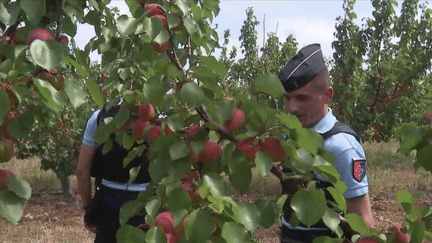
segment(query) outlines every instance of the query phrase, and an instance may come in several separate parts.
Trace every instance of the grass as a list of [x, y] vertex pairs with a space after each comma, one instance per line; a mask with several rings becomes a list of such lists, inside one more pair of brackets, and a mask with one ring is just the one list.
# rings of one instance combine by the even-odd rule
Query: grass
[[[70, 199], [64, 199], [61, 194], [61, 185], [52, 171], [45, 171], [40, 169], [40, 161], [36, 159], [29, 159], [25, 160], [16, 160], [6, 163], [0, 164], [0, 169], [4, 168], [10, 170], [20, 177], [29, 182], [32, 187], [33, 197], [25, 203], [22, 220], [16, 226], [0, 218], [0, 242], [93, 242], [93, 236], [84, 229], [82, 222], [83, 213], [78, 197]], [[368, 165], [368, 177], [370, 185], [370, 193], [374, 215], [377, 220], [379, 229], [387, 229], [396, 223], [400, 224], [404, 214], [394, 197], [395, 192], [400, 189], [405, 189], [414, 193], [418, 191], [431, 191], [432, 179], [431, 173], [422, 169], [413, 170], [414, 157], [413, 153], [408, 155], [398, 152], [398, 143], [394, 140], [385, 143], [368, 142], [364, 144]], [[264, 177], [259, 176], [258, 170], [254, 167], [251, 189], [247, 194], [243, 195], [232, 193], [235, 199], [245, 201], [249, 201], [259, 198], [273, 198], [280, 195], [281, 187], [278, 179], [271, 174]], [[260, 242], [279, 242], [279, 223], [268, 229], [259, 230], [256, 240]], [[72, 187], [76, 188], [76, 177], [71, 175], [70, 179]]]
[[413, 192], [420, 191], [431, 191], [432, 179], [431, 173], [421, 168], [413, 173], [413, 167], [415, 160], [415, 154], [406, 154], [398, 151], [399, 145], [394, 139], [387, 142], [368, 142], [364, 144], [365, 153], [367, 158], [369, 187], [371, 197], [382, 196], [390, 196], [400, 189], [405, 189]]

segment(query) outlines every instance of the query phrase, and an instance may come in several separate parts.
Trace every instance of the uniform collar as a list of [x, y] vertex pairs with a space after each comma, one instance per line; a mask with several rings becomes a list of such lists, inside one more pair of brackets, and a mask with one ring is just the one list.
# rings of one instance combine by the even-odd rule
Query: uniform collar
[[328, 107], [328, 111], [326, 115], [311, 129], [321, 134], [323, 134], [327, 132], [332, 129], [337, 121], [336, 117], [333, 115], [332, 110], [332, 109]]

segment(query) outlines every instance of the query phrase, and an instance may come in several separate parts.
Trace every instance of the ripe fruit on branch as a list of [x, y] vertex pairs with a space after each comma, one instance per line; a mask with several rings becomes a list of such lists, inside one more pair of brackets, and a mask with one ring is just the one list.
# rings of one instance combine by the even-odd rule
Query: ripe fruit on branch
[[265, 139], [265, 140], [261, 145], [261, 151], [265, 153], [270, 157], [272, 158], [273, 162], [275, 162], [284, 161], [287, 157], [287, 155], [285, 151], [280, 142], [280, 139], [276, 137], [270, 136]]
[[199, 156], [200, 162], [201, 160], [204, 164], [208, 164], [213, 160], [220, 157], [222, 152], [222, 150], [220, 146], [215, 142], [210, 141], [206, 141], [204, 144], [204, 146]]
[[1, 133], [0, 135], [0, 163], [7, 162], [14, 156], [15, 151], [15, 147], [13, 141], [9, 139], [1, 138]]
[[166, 234], [167, 239], [167, 243], [177, 243], [176, 237], [172, 234]]
[[15, 32], [12, 37], [11, 44], [14, 45], [22, 44], [26, 44], [25, 37], [26, 36], [21, 36], [25, 34], [24, 33], [25, 26], [17, 28]]
[[160, 44], [156, 42], [152, 42], [152, 49], [158, 52], [163, 53], [167, 51], [170, 45], [170, 42], [168, 41], [166, 42], [165, 42], [161, 44]]
[[185, 216], [182, 221], [180, 225], [177, 226], [175, 230], [176, 230], [176, 234], [175, 236], [176, 240], [179, 240], [184, 234], [187, 221], [187, 216]]
[[152, 104], [141, 104], [139, 107], [138, 111], [138, 115], [140, 120], [149, 121], [155, 118], [156, 114], [154, 108]]
[[59, 72], [58, 74], [56, 69], [54, 69], [50, 72], [46, 71], [48, 70], [43, 70], [38, 74], [38, 78], [40, 78], [48, 82], [58, 91], [63, 90], [64, 86], [64, 75], [60, 73]]
[[379, 242], [374, 239], [369, 237], [363, 237], [365, 238], [361, 238], [355, 242], [359, 243], [377, 243]]
[[167, 124], [164, 129], [164, 133], [165, 135], [174, 133], [174, 132]]
[[248, 138], [241, 140], [240, 141], [236, 143], [236, 149], [237, 151], [241, 151], [246, 153], [248, 159], [252, 162], [256, 161], [255, 160], [255, 156], [258, 151], [260, 151], [261, 147], [259, 144], [259, 140], [255, 137], [250, 137], [252, 138]]
[[160, 136], [161, 130], [160, 126], [152, 126], [147, 132], [147, 137], [148, 139], [151, 143], [155, 143], [158, 137]]
[[64, 35], [60, 35], [62, 36], [59, 36], [58, 41], [61, 43], [65, 45], [68, 45], [69, 43], [68, 37]]
[[160, 15], [165, 16], [165, 12], [163, 8], [158, 4], [154, 4], [154, 3], [152, 4], [147, 4], [143, 9], [143, 10], [145, 13], [148, 12], [148, 17], [152, 17], [156, 15]]
[[181, 187], [187, 191], [192, 202], [193, 203], [194, 203], [198, 202], [201, 198], [199, 194], [198, 190], [194, 183], [190, 180], [184, 180], [184, 182], [182, 182]]
[[132, 130], [132, 136], [135, 141], [143, 140], [145, 138], [144, 133], [144, 128], [151, 124], [149, 123], [151, 122], [139, 119], [134, 123]]
[[427, 114], [425, 118], [426, 123], [429, 124], [431, 123], [432, 117], [432, 112], [431, 112]]
[[166, 212], [162, 212], [156, 216], [155, 221], [155, 226], [159, 226], [162, 227], [165, 233], [166, 234], [170, 234], [175, 235], [175, 230], [174, 226], [173, 217], [171, 213], [167, 211]]
[[410, 238], [409, 234], [405, 233], [404, 234], [401, 230], [402, 226], [398, 225], [397, 225], [392, 228], [395, 233], [395, 237], [394, 242], [397, 243], [408, 243], [410, 242]]
[[7, 180], [11, 177], [15, 176], [14, 175], [11, 171], [0, 169], [0, 190], [7, 190], [8, 188]]
[[178, 12], [175, 12], [171, 14], [179, 18], [179, 22], [177, 26], [171, 28], [172, 31], [180, 31], [184, 29], [184, 25], [183, 21], [182, 14]]
[[154, 16], [149, 17], [153, 19], [154, 18], [160, 19], [163, 23], [164, 28], [167, 29], [168, 29], [168, 23], [167, 18], [163, 15], [152, 15]]
[[226, 122], [224, 126], [228, 131], [235, 131], [242, 126], [245, 120], [245, 116], [244, 112], [240, 109], [234, 109], [231, 115], [231, 116]]
[[54, 40], [55, 38], [54, 34], [49, 30], [47, 29], [41, 28], [37, 28], [30, 31], [27, 36], [27, 40], [26, 42], [27, 46], [30, 46], [34, 40], [38, 39], [43, 41], [50, 40]]
[[189, 138], [193, 139], [198, 133], [200, 131], [201, 127], [201, 125], [197, 123], [191, 125], [186, 128], [185, 127], [185, 131]]

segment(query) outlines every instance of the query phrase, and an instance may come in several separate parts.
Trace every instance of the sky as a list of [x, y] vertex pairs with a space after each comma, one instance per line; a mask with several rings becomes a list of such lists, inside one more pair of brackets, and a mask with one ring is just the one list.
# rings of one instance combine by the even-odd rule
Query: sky
[[[292, 33], [299, 44], [299, 48], [313, 43], [317, 43], [321, 44], [324, 57], [332, 57], [334, 51], [330, 45], [335, 39], [334, 37], [336, 18], [344, 14], [342, 0], [317, 0], [313, 1], [299, 0], [281, 0], [277, 1], [265, 0], [220, 0], [220, 13], [214, 20], [212, 24], [213, 27], [217, 26], [220, 42], [222, 44], [224, 31], [230, 29], [231, 36], [230, 41], [230, 46], [236, 46], [240, 49], [240, 43], [239, 39], [241, 27], [246, 19], [246, 11], [248, 7], [252, 7], [255, 15], [260, 23], [256, 28], [258, 35], [258, 44], [260, 48], [263, 45], [264, 27], [266, 35], [271, 32], [275, 33], [282, 42]], [[357, 1], [353, 10], [357, 14], [358, 24], [362, 23], [363, 18], [372, 16], [373, 8], [370, 1], [362, 0], [364, 1]], [[79, 26], [76, 38], [78, 46], [82, 48], [94, 34], [93, 27], [88, 26]], [[124, 15], [129, 12], [127, 7], [123, 0], [112, 0], [111, 6], [117, 6]], [[95, 51], [91, 56], [92, 60], [100, 59]]]

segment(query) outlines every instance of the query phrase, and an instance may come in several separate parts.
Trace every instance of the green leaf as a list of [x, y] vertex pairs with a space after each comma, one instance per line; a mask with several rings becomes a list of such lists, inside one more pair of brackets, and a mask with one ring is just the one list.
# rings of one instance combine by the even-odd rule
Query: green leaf
[[[72, 59], [68, 59], [68, 62], [75, 68], [77, 75], [81, 77], [82, 78], [86, 77], [87, 73], [86, 69], [83, 66], [83, 64], [79, 64], [79, 63]], [[77, 51], [75, 52], [80, 52], [78, 51]], [[82, 52], [81, 55], [83, 55]]]
[[12, 137], [25, 139], [29, 139], [29, 135], [31, 131], [33, 123], [34, 123], [34, 118], [30, 112], [24, 112], [21, 116], [20, 118], [11, 120], [7, 127], [8, 131]]
[[119, 31], [119, 32], [123, 39], [124, 38], [128, 35], [133, 34], [138, 25], [138, 21], [135, 18], [127, 16], [128, 15], [122, 15], [117, 18], [117, 28]]
[[34, 63], [48, 70], [51, 70], [58, 66], [62, 60], [63, 52], [62, 44], [54, 40], [41, 41], [37, 39], [38, 40], [33, 41], [30, 47], [30, 53], [33, 59]]
[[175, 190], [170, 191], [169, 195], [167, 195], [166, 201], [166, 205], [171, 212], [176, 212], [182, 209], [188, 209], [191, 205], [192, 203], [188, 193], [185, 189], [177, 188], [173, 189]]
[[309, 152], [302, 148], [298, 148], [300, 149], [297, 149], [297, 161], [294, 162], [293, 165], [296, 169], [303, 173], [307, 172], [309, 170], [313, 167], [315, 159], [314, 158]]
[[360, 215], [353, 213], [348, 213], [350, 214], [346, 214], [345, 217], [348, 221], [349, 224], [353, 230], [358, 232], [361, 234], [367, 234], [368, 232], [368, 227]]
[[310, 129], [305, 129], [301, 128], [303, 129], [296, 129], [296, 136], [292, 139], [296, 140], [299, 146], [300, 147], [307, 150], [313, 154], [314, 155], [316, 155], [320, 147], [323, 147], [323, 139], [321, 135], [314, 131]]
[[281, 82], [278, 77], [273, 74], [266, 73], [261, 75], [257, 77], [253, 83], [253, 87], [257, 90], [268, 94], [276, 98], [280, 98], [285, 92], [285, 90]]
[[169, 88], [168, 83], [159, 76], [155, 76], [147, 80], [147, 81], [143, 86], [143, 92], [146, 98], [154, 105], [163, 104], [163, 99], [160, 97], [164, 97]]
[[212, 195], [217, 196], [223, 196], [227, 195], [228, 190], [228, 186], [224, 178], [219, 174], [212, 172], [204, 175], [203, 179], [204, 185], [205, 185], [210, 188], [210, 191]]
[[428, 145], [426, 146], [424, 146], [417, 151], [417, 160], [416, 162], [426, 169], [428, 171], [432, 171], [432, 163], [429, 162], [431, 162], [432, 154], [432, 146]]
[[188, 82], [183, 85], [181, 90], [180, 92], [181, 100], [188, 105], [196, 108], [203, 104], [205, 101], [205, 97], [203, 92], [201, 88], [196, 84], [192, 82]]
[[250, 163], [243, 155], [242, 152], [234, 152], [233, 155], [232, 159], [230, 160], [228, 164], [229, 172], [229, 178], [232, 186], [241, 193], [245, 193], [249, 188], [252, 180], [252, 175]]
[[340, 222], [340, 218], [338, 213], [333, 210], [327, 207], [324, 215], [322, 219], [326, 226], [334, 232], [337, 232], [340, 237], [343, 233], [339, 226]]
[[244, 243], [248, 243], [253, 242], [251, 237], [249, 233], [243, 225], [239, 223], [235, 222], [227, 222], [223, 225], [221, 233], [226, 242]]
[[412, 243], [422, 243], [425, 235], [425, 222], [423, 221], [418, 220], [411, 223], [408, 232], [411, 236], [410, 241]]
[[208, 67], [214, 71], [212, 72], [214, 72], [222, 76], [224, 76], [225, 75], [227, 71], [224, 65], [218, 61], [215, 57], [211, 56], [206, 56], [208, 57], [203, 57], [201, 61], [203, 62], [201, 63], [205, 65]]
[[316, 223], [324, 216], [326, 209], [326, 200], [324, 192], [322, 190], [318, 190], [313, 188], [307, 189], [301, 189], [296, 192], [293, 197], [291, 201], [291, 206], [295, 212], [296, 217], [304, 224], [309, 227]]
[[147, 202], [146, 201], [145, 207], [146, 213], [154, 218], [155, 218], [158, 213], [159, 209], [161, 205], [160, 199], [156, 198], [151, 200]]
[[78, 79], [71, 77], [67, 77], [65, 80], [65, 91], [68, 98], [73, 107], [76, 108], [87, 102], [87, 96], [82, 81], [81, 83]]
[[403, 137], [401, 146], [400, 147], [400, 151], [405, 152], [409, 152], [412, 150], [416, 149], [418, 145], [422, 143], [424, 138], [426, 137], [426, 134], [423, 128], [417, 127], [412, 130], [411, 130], [409, 134], [404, 137]]
[[7, 114], [10, 110], [11, 109], [10, 105], [10, 101], [7, 94], [5, 90], [0, 90], [0, 103], [2, 104], [0, 107], [0, 124], [2, 124]]
[[13, 192], [18, 196], [24, 199], [30, 199], [31, 195], [31, 188], [28, 182], [16, 176], [11, 176], [13, 177], [8, 178], [7, 185], [8, 183], [8, 189]]
[[261, 176], [264, 177], [269, 174], [271, 169], [273, 165], [272, 159], [266, 154], [262, 152], [258, 151], [256, 154], [255, 161], [255, 163], [258, 169]]
[[99, 108], [102, 108], [104, 103], [104, 99], [101, 94], [99, 86], [96, 83], [93, 79], [88, 79], [86, 83], [87, 89], [88, 89], [91, 96], [96, 104]]
[[237, 217], [237, 221], [244, 225], [247, 230], [251, 232], [256, 232], [258, 227], [260, 226], [260, 212], [255, 204], [246, 202], [242, 203], [239, 203], [238, 207], [234, 209], [235, 216]]
[[176, 160], [184, 157], [187, 156], [187, 155], [189, 151], [189, 147], [185, 143], [181, 142], [177, 142], [172, 145], [171, 146], [169, 152], [170, 150], [170, 155], [172, 160]]
[[178, 131], [184, 128], [185, 126], [184, 118], [179, 114], [175, 114], [166, 118], [166, 122], [169, 127], [174, 131]]
[[417, 200], [416, 199], [411, 193], [405, 190], [398, 190], [396, 193], [397, 200], [399, 204], [405, 203], [414, 204], [415, 204]]
[[12, 2], [8, 3], [4, 3], [6, 4], [6, 8], [3, 3], [1, 4], [0, 5], [0, 21], [7, 25], [13, 25], [18, 19], [20, 12], [20, 8], [18, 2]]
[[146, 234], [144, 231], [132, 226], [132, 225], [127, 224], [119, 228], [116, 234], [116, 238], [117, 242], [137, 243], [142, 242], [146, 238]]
[[21, 198], [11, 191], [7, 190], [3, 191], [0, 191], [0, 214], [2, 217], [15, 224], [17, 224], [21, 217], [23, 212], [22, 209], [24, 199]]
[[196, 22], [195, 19], [190, 16], [184, 16], [183, 21], [185, 28], [190, 35], [192, 35], [196, 32], [197, 32], [198, 27]]
[[[145, 242], [148, 243], [166, 243], [167, 239], [163, 230], [162, 227], [151, 227], [147, 233], [146, 234]], [[141, 241], [139, 242], [142, 242], [142, 238]]]
[[338, 191], [336, 188], [332, 187], [328, 187], [327, 189], [328, 191], [331, 195], [335, 201], [335, 203], [332, 203], [336, 206], [341, 210], [344, 212], [346, 212], [346, 201], [344, 197], [343, 196], [344, 191], [342, 192]]
[[284, 113], [280, 114], [277, 115], [277, 116], [282, 123], [287, 126], [291, 129], [301, 129], [302, 127], [302, 125], [296, 116]]
[[130, 110], [128, 109], [120, 109], [115, 115], [113, 121], [113, 122], [117, 128], [119, 128], [126, 124], [130, 116]]
[[186, 225], [185, 235], [187, 240], [191, 243], [203, 243], [208, 241], [213, 233], [217, 229], [212, 216], [207, 210], [201, 209], [195, 209], [189, 216]]
[[278, 207], [276, 203], [272, 201], [270, 201], [266, 199], [258, 199], [254, 202], [258, 209], [258, 212], [260, 212], [260, 225], [264, 227], [265, 228], [269, 228], [273, 225], [278, 221], [279, 213]]
[[125, 204], [120, 208], [120, 212], [119, 217], [121, 227], [122, 226], [126, 225], [130, 218], [136, 215], [141, 212], [144, 208], [144, 204], [140, 202], [133, 200], [134, 201], [130, 201]]
[[51, 84], [46, 81], [36, 78], [32, 80], [34, 81], [34, 83], [38, 89], [38, 90], [42, 96], [48, 103], [50, 108], [57, 112], [62, 108], [65, 103], [65, 99], [64, 98]]
[[45, 14], [46, 10], [45, 0], [22, 0], [19, 2], [22, 10], [25, 12], [27, 20], [33, 25], [37, 25]]

